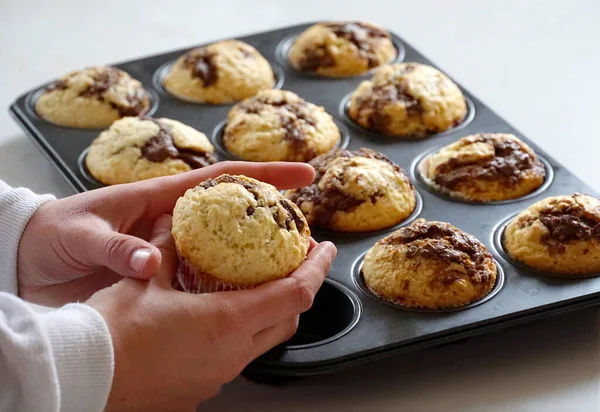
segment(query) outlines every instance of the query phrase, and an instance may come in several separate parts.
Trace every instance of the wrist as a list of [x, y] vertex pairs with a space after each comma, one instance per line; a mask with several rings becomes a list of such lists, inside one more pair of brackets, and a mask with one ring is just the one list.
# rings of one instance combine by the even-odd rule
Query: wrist
[[89, 306], [82, 304], [69, 304], [57, 310], [51, 310], [41, 314], [41, 325], [50, 343], [61, 395], [61, 410], [68, 411], [93, 410], [103, 410], [106, 404], [112, 383], [114, 367], [114, 356], [111, 336], [105, 320], [96, 310]]
[[17, 259], [19, 246], [21, 238], [31, 218], [41, 205], [56, 198], [50, 195], [36, 195], [27, 189], [19, 188], [13, 189], [0, 181], [0, 234], [0, 261], [4, 263], [0, 267], [0, 290], [13, 294], [17, 294], [18, 289], [17, 278]]

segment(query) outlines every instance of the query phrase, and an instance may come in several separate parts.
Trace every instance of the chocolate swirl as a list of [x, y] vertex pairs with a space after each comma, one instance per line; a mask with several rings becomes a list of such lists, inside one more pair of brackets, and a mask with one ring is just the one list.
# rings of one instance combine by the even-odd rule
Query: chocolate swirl
[[141, 149], [142, 156], [146, 159], [152, 162], [162, 162], [168, 158], [181, 160], [187, 164], [190, 168], [195, 169], [201, 168], [216, 163], [216, 159], [212, 153], [197, 151], [189, 149], [181, 149], [176, 146], [169, 126], [159, 120], [150, 118], [144, 118], [144, 120], [151, 121], [159, 127], [159, 131], [155, 136], [151, 137]]
[[[400, 229], [378, 242], [383, 245], [407, 245], [406, 258], [412, 258], [419, 256], [429, 259], [436, 259], [450, 264], [454, 263], [463, 266], [470, 278], [476, 282], [486, 282], [490, 276], [489, 265], [492, 257], [483, 244], [471, 235], [463, 232], [449, 224], [441, 222], [431, 222], [419, 219], [411, 225]], [[455, 278], [450, 272], [444, 282], [452, 283]]]

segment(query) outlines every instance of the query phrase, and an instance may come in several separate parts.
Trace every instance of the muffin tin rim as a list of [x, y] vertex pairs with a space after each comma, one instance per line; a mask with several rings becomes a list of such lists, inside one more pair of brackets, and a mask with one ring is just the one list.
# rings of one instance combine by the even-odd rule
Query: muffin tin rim
[[275, 56], [277, 61], [282, 65], [288, 68], [299, 76], [315, 79], [320, 79], [324, 81], [338, 81], [346, 79], [352, 79], [363, 78], [373, 74], [378, 69], [386, 65], [400, 63], [404, 61], [406, 54], [406, 50], [403, 41], [399, 38], [390, 30], [384, 28], [389, 34], [393, 45], [396, 51], [396, 56], [385, 63], [359, 74], [348, 76], [334, 77], [336, 76], [327, 76], [313, 72], [302, 71], [293, 67], [289, 61], [289, 53], [296, 39], [309, 28], [317, 24], [328, 23], [324, 20], [313, 23], [306, 28], [286, 36], [281, 39], [275, 48]]
[[[228, 119], [226, 118], [221, 121], [214, 127], [210, 137], [211, 142], [222, 157], [223, 156], [226, 160], [243, 161], [247, 161], [259, 163], [266, 163], [263, 161], [259, 161], [245, 160], [231, 153], [225, 146], [223, 139], [225, 129]], [[330, 114], [339, 131], [341, 136], [338, 144], [331, 150], [342, 149], [346, 149], [350, 143], [351, 137], [350, 131], [342, 121], [336, 117]]]
[[562, 274], [549, 272], [537, 269], [515, 259], [508, 253], [504, 247], [504, 234], [506, 227], [526, 208], [520, 211], [521, 212], [514, 213], [503, 219], [498, 223], [496, 224], [491, 233], [491, 243], [497, 254], [510, 264], [542, 278], [547, 277], [565, 280], [573, 280], [595, 278], [600, 277], [600, 272], [589, 274]]
[[402, 306], [402, 305], [391, 302], [371, 291], [366, 285], [363, 278], [362, 269], [365, 257], [372, 246], [368, 250], [360, 254], [356, 259], [352, 265], [351, 271], [351, 275], [354, 285], [365, 295], [371, 299], [381, 304], [404, 311], [416, 313], [427, 313], [434, 314], [458, 312], [474, 308], [488, 302], [493, 298], [498, 295], [503, 288], [506, 282], [503, 268], [499, 261], [493, 257], [492, 258], [497, 269], [495, 283], [491, 290], [486, 295], [475, 301], [463, 306], [435, 309]]
[[[38, 114], [35, 106], [40, 96], [44, 93], [46, 89], [54, 80], [44, 84], [36, 89], [28, 93], [25, 99], [25, 107], [28, 115], [37, 121], [44, 122], [55, 127], [73, 130], [100, 131], [107, 129], [110, 125], [103, 127], [78, 127], [62, 125], [51, 121], [42, 117], [42, 116]], [[160, 104], [160, 100], [159, 93], [155, 90], [139, 80], [142, 84], [142, 88], [148, 93], [151, 103], [147, 112], [138, 116], [145, 116], [152, 117], [157, 111]], [[125, 117], [139, 117], [137, 116], [123, 116], [115, 120], [116, 121]]]
[[461, 87], [457, 85], [461, 90], [467, 106], [467, 113], [458, 125], [441, 132], [428, 135], [423, 137], [411, 135], [402, 136], [388, 135], [372, 130], [366, 128], [358, 124], [350, 117], [348, 112], [351, 98], [356, 88], [344, 96], [340, 101], [338, 109], [340, 117], [352, 128], [366, 135], [368, 139], [372, 139], [385, 140], [397, 142], [419, 142], [431, 139], [445, 137], [457, 132], [467, 127], [476, 118], [476, 107], [473, 101]]
[[327, 283], [336, 288], [348, 298], [352, 305], [354, 312], [350, 322], [344, 329], [331, 337], [312, 343], [296, 345], [282, 345], [283, 349], [293, 351], [308, 349], [320, 346], [323, 346], [341, 338], [346, 335], [354, 329], [362, 317], [363, 313], [363, 305], [356, 293], [349, 288], [338, 281], [328, 277], [326, 277], [322, 283]]
[[[199, 106], [219, 107], [228, 106], [232, 106], [240, 101], [218, 103], [212, 103], [200, 102], [185, 98], [185, 97], [176, 95], [167, 90], [163, 83], [166, 75], [181, 56], [179, 56], [174, 59], [168, 60], [155, 69], [152, 75], [152, 84], [158, 94], [189, 104]], [[265, 90], [271, 90], [282, 89], [285, 82], [285, 72], [278, 62], [265, 58], [265, 60], [269, 63], [275, 78], [275, 83], [273, 87]], [[181, 55], [184, 55], [188, 52], [186, 52]]]

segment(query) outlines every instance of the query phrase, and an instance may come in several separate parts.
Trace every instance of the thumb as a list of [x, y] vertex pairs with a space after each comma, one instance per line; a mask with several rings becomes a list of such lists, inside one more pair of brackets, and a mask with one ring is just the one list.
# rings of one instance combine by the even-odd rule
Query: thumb
[[147, 279], [153, 276], [159, 268], [161, 261], [161, 255], [157, 247], [142, 239], [114, 231], [108, 228], [104, 229], [95, 228], [87, 231], [82, 240], [80, 246], [84, 248], [92, 264], [103, 266], [108, 268], [122, 276], [138, 279]]
[[173, 238], [171, 234], [172, 220], [172, 215], [161, 215], [155, 222], [150, 242], [160, 251], [162, 258], [159, 271], [154, 278], [157, 283], [164, 284], [168, 289], [172, 288], [172, 284], [178, 268], [178, 258]]

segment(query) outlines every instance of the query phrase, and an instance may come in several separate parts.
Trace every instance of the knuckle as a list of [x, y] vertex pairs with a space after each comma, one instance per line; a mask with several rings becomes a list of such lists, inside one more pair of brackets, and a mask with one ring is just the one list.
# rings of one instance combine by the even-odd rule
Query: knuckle
[[292, 278], [296, 280], [293, 284], [293, 296], [298, 308], [302, 312], [307, 311], [313, 305], [314, 295], [312, 285], [309, 281], [303, 278]]
[[114, 259], [125, 247], [125, 241], [122, 237], [116, 236], [110, 236], [104, 239], [102, 247], [109, 259]]

